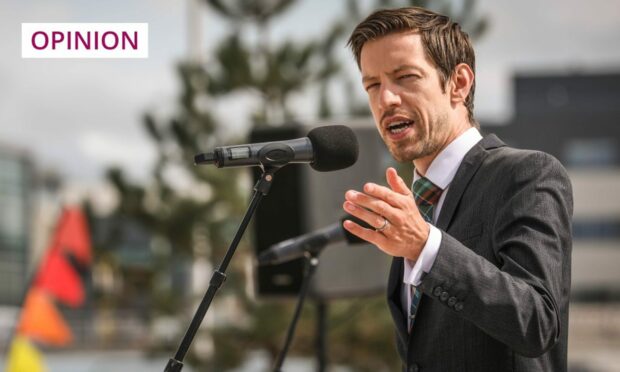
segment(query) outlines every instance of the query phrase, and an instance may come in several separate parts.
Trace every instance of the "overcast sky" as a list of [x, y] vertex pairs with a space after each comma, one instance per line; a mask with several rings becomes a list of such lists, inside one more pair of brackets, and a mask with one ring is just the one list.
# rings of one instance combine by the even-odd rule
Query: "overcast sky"
[[[40, 167], [54, 169], [70, 181], [93, 183], [101, 179], [102, 171], [111, 164], [119, 164], [135, 178], [146, 177], [155, 151], [141, 128], [140, 117], [147, 109], [169, 109], [178, 89], [173, 65], [187, 54], [186, 1], [156, 0], [87, 0], [4, 0], [0, 17], [0, 145], [21, 148], [30, 152]], [[620, 0], [491, 1], [484, 0], [477, 3], [477, 12], [489, 18], [492, 27], [476, 44], [477, 64], [476, 113], [480, 119], [505, 120], [512, 114], [511, 78], [517, 72], [620, 72]], [[149, 59], [87, 60], [21, 59], [21, 22], [149, 22]], [[302, 0], [274, 25], [271, 35], [275, 42], [289, 38], [304, 38], [320, 34], [331, 21], [344, 11], [344, 1], [322, 0]], [[238, 109], [247, 99], [234, 97], [218, 105], [218, 114], [229, 122], [232, 131], [244, 126], [247, 109]], [[206, 9], [203, 16], [205, 49], [226, 32], [225, 24]], [[297, 97], [301, 119], [311, 120], [316, 107], [303, 97]], [[356, 68], [351, 59], [349, 66], [353, 74]]]

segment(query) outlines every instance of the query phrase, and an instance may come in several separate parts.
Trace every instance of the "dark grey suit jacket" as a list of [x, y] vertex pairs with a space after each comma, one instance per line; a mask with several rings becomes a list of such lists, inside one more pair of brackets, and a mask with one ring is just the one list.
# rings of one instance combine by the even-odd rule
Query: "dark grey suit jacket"
[[423, 293], [411, 334], [407, 333], [406, 319], [403, 313], [400, 296], [403, 274], [403, 258], [394, 258], [388, 284], [388, 304], [396, 326], [398, 350], [407, 371], [463, 372], [506, 371], [530, 372], [537, 371], [566, 371], [571, 254], [572, 189], [565, 170], [555, 158], [544, 153], [509, 148], [493, 134], [484, 138], [467, 153], [448, 191], [436, 225], [442, 232], [442, 241], [432, 269], [423, 278], [419, 287]]

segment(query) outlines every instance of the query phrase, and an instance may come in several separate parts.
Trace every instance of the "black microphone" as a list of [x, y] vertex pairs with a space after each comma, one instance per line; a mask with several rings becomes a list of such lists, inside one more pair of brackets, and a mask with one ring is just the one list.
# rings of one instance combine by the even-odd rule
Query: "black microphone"
[[354, 164], [358, 157], [358, 143], [354, 132], [348, 127], [340, 125], [313, 128], [309, 133], [307, 137], [283, 141], [216, 147], [214, 151], [196, 155], [194, 158], [195, 164], [214, 164], [217, 168], [230, 167], [257, 166], [267, 166], [280, 167], [290, 163], [310, 163], [311, 167], [318, 171], [332, 171], [346, 168]]
[[302, 257], [307, 252], [313, 254], [317, 254], [330, 244], [345, 241], [349, 244], [354, 244], [365, 243], [366, 241], [352, 234], [343, 228], [342, 224], [344, 220], [351, 220], [366, 228], [371, 228], [367, 223], [351, 215], [347, 215], [337, 222], [318, 230], [293, 238], [283, 241], [272, 246], [266, 250], [260, 253], [257, 259], [259, 265], [274, 265], [282, 263]]

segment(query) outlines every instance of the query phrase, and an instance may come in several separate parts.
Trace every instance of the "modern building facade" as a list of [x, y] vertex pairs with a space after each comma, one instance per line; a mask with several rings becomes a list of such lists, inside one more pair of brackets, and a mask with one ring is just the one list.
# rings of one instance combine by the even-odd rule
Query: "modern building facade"
[[517, 76], [515, 80], [515, 117], [506, 125], [494, 125], [482, 123], [483, 131], [496, 133], [507, 143], [516, 147], [540, 150], [550, 153], [560, 160], [567, 169], [572, 182], [574, 195], [572, 299], [578, 301], [620, 301], [620, 270], [616, 269], [620, 261], [620, 152], [620, 73], [591, 75], [541, 75]]
[[32, 207], [33, 165], [30, 159], [26, 153], [4, 146], [0, 146], [0, 305], [20, 305], [27, 283], [30, 241]]

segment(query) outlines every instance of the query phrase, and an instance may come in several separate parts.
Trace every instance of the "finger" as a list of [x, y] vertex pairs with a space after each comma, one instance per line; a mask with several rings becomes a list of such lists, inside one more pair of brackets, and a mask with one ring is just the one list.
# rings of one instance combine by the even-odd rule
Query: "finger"
[[410, 196], [411, 192], [409, 188], [405, 183], [403, 179], [400, 177], [395, 169], [391, 167], [389, 167], [386, 172], [386, 179], [392, 190], [398, 193], [403, 195]]
[[349, 220], [345, 220], [343, 223], [343, 226], [346, 230], [362, 239], [379, 247], [385, 245], [387, 238], [382, 234], [374, 230], [365, 228]]
[[357, 191], [350, 190], [345, 193], [345, 199], [360, 207], [366, 208], [373, 212], [390, 220], [396, 216], [397, 210], [391, 205], [384, 201], [374, 197]]
[[382, 200], [391, 206], [395, 208], [400, 208], [404, 202], [403, 195], [396, 192], [388, 187], [372, 183], [365, 184], [363, 189], [366, 194], [380, 200]]
[[348, 213], [355, 217], [356, 217], [363, 221], [375, 229], [380, 227], [384, 225], [385, 221], [384, 217], [377, 214], [368, 210], [357, 206], [349, 201], [345, 201], [343, 205], [343, 209]]

